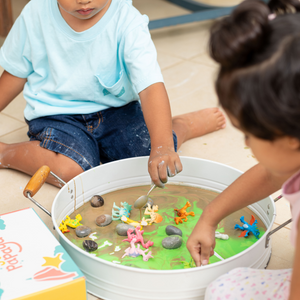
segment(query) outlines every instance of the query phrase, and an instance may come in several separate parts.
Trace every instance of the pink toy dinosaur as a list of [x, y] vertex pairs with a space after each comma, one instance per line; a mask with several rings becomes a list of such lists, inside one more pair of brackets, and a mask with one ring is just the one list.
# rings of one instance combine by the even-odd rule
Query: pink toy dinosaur
[[140, 254], [134, 244], [135, 244], [136, 240], [134, 237], [130, 242], [130, 247], [126, 249], [125, 250], [125, 254], [121, 257], [124, 258], [125, 256], [136, 257], [140, 255]]
[[123, 240], [123, 241], [127, 241], [130, 242], [134, 239], [136, 239], [136, 243], [141, 242], [142, 246], [147, 249], [154, 244], [152, 241], [148, 241], [145, 245], [142, 234], [144, 233], [144, 230], [139, 231], [141, 230], [139, 229], [142, 227], [138, 226], [135, 229], [135, 233], [137, 234], [133, 234], [133, 229], [131, 229], [131, 228], [127, 230], [127, 234], [128, 238]]
[[144, 251], [140, 249], [140, 244], [137, 245], [138, 249], [137, 250], [139, 254], [143, 256], [143, 261], [148, 261], [150, 257], [151, 258], [155, 258], [151, 255], [152, 253], [152, 251], [149, 251], [146, 255], [146, 253], [149, 249], [144, 250]]
[[137, 245], [137, 248], [135, 248], [135, 246], [136, 238], [133, 238], [130, 243], [131, 246], [125, 250], [125, 254], [121, 257], [124, 258], [125, 256], [136, 257], [142, 254], [144, 262], [149, 260], [149, 258], [153, 258], [151, 250], [150, 252], [146, 254], [146, 253], [149, 249], [144, 250], [144, 251], [140, 249], [140, 244]]

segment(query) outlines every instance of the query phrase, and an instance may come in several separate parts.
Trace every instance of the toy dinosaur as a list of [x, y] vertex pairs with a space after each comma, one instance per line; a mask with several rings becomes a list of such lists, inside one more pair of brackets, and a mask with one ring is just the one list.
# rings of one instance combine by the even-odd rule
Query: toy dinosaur
[[125, 222], [123, 223], [129, 224], [135, 227], [135, 228], [139, 226], [142, 230], [143, 226], [147, 226], [147, 222], [139, 222], [132, 220], [127, 217], [123, 215], [121, 218], [121, 221]]
[[125, 250], [125, 254], [121, 257], [124, 258], [125, 256], [136, 257], [142, 254], [144, 262], [149, 260], [149, 258], [153, 258], [152, 253], [150, 250], [149, 253], [146, 254], [146, 253], [149, 249], [144, 250], [140, 249], [140, 244], [137, 245], [137, 249], [135, 246], [136, 240], [136, 238], [133, 238], [130, 243], [130, 247], [126, 249]]
[[68, 230], [67, 225], [66, 226], [65, 221], [62, 221], [59, 226], [59, 228], [63, 234], [64, 233], [70, 232], [70, 230]]
[[148, 203], [144, 213], [146, 215], [150, 215], [150, 219], [147, 219], [143, 218], [142, 221], [147, 223], [148, 225], [152, 225], [152, 223], [160, 223], [163, 219], [161, 215], [155, 212], [159, 211], [158, 210], [158, 206], [157, 205], [153, 205], [151, 209], [151, 205]]
[[131, 242], [134, 238], [136, 241], [136, 243], [140, 242], [144, 248], [148, 248], [154, 244], [152, 241], [148, 241], [147, 243], [144, 243], [143, 236], [144, 230], [140, 230], [140, 228], [139, 226], [135, 228], [135, 233], [137, 234], [133, 234], [133, 229], [129, 228], [127, 231], [127, 234], [128, 238], [123, 240], [124, 241], [126, 241]]
[[219, 232], [215, 232], [215, 238], [221, 239], [224, 240], [228, 240], [229, 238], [230, 237], [226, 234], [221, 233]]
[[152, 255], [152, 251], [149, 251], [146, 255], [146, 253], [149, 249], [144, 250], [140, 249], [140, 244], [137, 244], [137, 248], [138, 248], [137, 250], [139, 254], [143, 256], [143, 261], [148, 261], [150, 257], [151, 258], [155, 258]]
[[248, 223], [244, 220], [244, 216], [243, 215], [240, 219], [240, 221], [244, 224], [241, 226], [237, 224], [235, 225], [234, 229], [239, 229], [243, 230], [240, 236], [238, 237], [247, 237], [250, 232], [252, 232], [257, 239], [259, 239], [260, 232], [259, 231], [256, 224], [257, 224], [257, 220], [254, 219], [256, 218], [252, 215], [251, 217], [250, 224]]
[[75, 219], [69, 219], [71, 218], [67, 215], [66, 217], [65, 224], [70, 227], [73, 228], [75, 228], [79, 226], [81, 226], [83, 225], [79, 222], [82, 220], [82, 216], [79, 214], [78, 213], [75, 217]]
[[126, 249], [125, 250], [125, 254], [121, 257], [124, 258], [126, 256], [132, 257], [136, 257], [140, 255], [137, 250], [137, 248], [135, 246], [136, 239], [134, 237], [130, 242], [130, 247]]
[[180, 221], [180, 223], [184, 223], [183, 222], [182, 220], [183, 218], [186, 223], [188, 219], [187, 216], [192, 215], [190, 216], [195, 216], [195, 213], [191, 211], [192, 212], [186, 212], [186, 209], [191, 206], [190, 202], [188, 200], [187, 202], [184, 207], [183, 207], [180, 209], [174, 209], [174, 211], [177, 211], [177, 216], [179, 217], [175, 217], [174, 220], [177, 225], [178, 225]]
[[[124, 216], [129, 217], [132, 209], [132, 205], [130, 205], [126, 202], [121, 202], [121, 207], [116, 206], [114, 201], [113, 205], [112, 214], [112, 220], [120, 220], [123, 215], [126, 215]], [[117, 211], [113, 210], [116, 209]]]
[[196, 265], [192, 257], [191, 256], [190, 262], [184, 261], [179, 261], [184, 264], [184, 269], [191, 268], [197, 267], [196, 266]]

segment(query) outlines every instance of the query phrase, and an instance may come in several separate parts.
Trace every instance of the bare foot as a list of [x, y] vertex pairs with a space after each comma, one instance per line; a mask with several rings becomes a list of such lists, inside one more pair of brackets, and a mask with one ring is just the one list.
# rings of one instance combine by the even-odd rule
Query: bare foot
[[217, 108], [209, 108], [201, 110], [173, 117], [172, 121], [173, 129], [176, 133], [178, 140], [178, 149], [182, 143], [190, 139], [202, 136], [209, 133], [222, 129], [226, 127], [226, 120], [224, 114]]

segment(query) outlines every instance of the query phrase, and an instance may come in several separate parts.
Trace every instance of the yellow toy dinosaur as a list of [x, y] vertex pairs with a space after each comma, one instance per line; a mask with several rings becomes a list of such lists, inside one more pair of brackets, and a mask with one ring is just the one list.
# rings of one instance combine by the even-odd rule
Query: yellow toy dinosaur
[[147, 222], [139, 222], [132, 220], [128, 218], [124, 215], [121, 217], [121, 221], [122, 221], [127, 224], [134, 226], [135, 228], [139, 226], [141, 227], [140, 230], [142, 230], [144, 224], [145, 227], [147, 224]]
[[70, 230], [68, 230], [67, 225], [66, 226], [65, 221], [62, 221], [59, 226], [59, 228], [63, 234], [64, 233], [70, 232]]
[[75, 217], [75, 219], [71, 219], [67, 214], [65, 224], [70, 227], [73, 228], [75, 228], [79, 226], [82, 226], [82, 224], [80, 224], [81, 219], [82, 221], [82, 216], [79, 214], [78, 213]]

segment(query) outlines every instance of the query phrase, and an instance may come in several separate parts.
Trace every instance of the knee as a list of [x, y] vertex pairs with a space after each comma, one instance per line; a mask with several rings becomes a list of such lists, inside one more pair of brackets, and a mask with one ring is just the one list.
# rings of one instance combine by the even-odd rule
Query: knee
[[[81, 166], [71, 159], [64, 157], [68, 159], [63, 159], [63, 160], [58, 162], [57, 161], [55, 165], [50, 164], [52, 165], [49, 166], [51, 171], [66, 183], [68, 182], [78, 175], [84, 172], [84, 171]], [[62, 183], [56, 178], [53, 176], [49, 176], [47, 180], [47, 182], [58, 187], [62, 187]]]
[[61, 174], [60, 178], [66, 182], [70, 181], [71, 180], [78, 175], [84, 172], [84, 170], [76, 163], [75, 162], [74, 166], [67, 168]]

